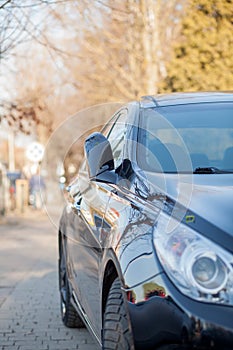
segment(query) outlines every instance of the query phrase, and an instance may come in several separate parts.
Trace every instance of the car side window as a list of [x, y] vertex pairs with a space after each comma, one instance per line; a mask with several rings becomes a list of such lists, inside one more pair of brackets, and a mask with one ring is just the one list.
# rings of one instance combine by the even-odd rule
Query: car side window
[[120, 110], [116, 117], [116, 119], [109, 132], [107, 136], [111, 146], [113, 154], [115, 168], [117, 168], [122, 162], [123, 158], [123, 154], [125, 141], [126, 127], [127, 110], [126, 108], [121, 110]]

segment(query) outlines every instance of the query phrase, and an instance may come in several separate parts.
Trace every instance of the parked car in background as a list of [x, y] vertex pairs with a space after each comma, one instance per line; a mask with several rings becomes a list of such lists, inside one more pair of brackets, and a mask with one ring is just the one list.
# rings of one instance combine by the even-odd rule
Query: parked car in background
[[129, 103], [116, 112], [100, 133], [96, 131], [85, 139], [85, 157], [76, 178], [68, 187], [68, 201], [61, 217], [59, 231], [59, 282], [61, 298], [61, 313], [64, 324], [69, 327], [88, 327], [102, 349], [233, 349], [233, 93], [185, 93], [144, 97], [141, 101]]

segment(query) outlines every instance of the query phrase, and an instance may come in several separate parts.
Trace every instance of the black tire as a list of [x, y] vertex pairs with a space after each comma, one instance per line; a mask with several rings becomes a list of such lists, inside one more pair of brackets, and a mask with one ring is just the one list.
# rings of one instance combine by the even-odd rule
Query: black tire
[[110, 289], [107, 301], [104, 315], [103, 338], [103, 350], [134, 350], [133, 339], [132, 334], [130, 330], [124, 299], [121, 289], [121, 283], [118, 277], [113, 283]]
[[65, 244], [65, 240], [61, 239], [59, 245], [59, 280], [60, 300], [60, 304], [62, 320], [65, 325], [66, 326], [70, 328], [83, 328], [86, 326], [85, 325], [75, 309], [71, 302], [71, 295], [70, 290], [67, 273], [66, 259]]

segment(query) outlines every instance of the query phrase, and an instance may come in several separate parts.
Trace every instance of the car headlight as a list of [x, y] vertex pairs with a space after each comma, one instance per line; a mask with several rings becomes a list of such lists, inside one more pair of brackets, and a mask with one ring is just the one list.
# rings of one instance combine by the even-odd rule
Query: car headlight
[[181, 223], [161, 212], [157, 223], [154, 228], [153, 237], [155, 248], [158, 256], [167, 274], [179, 290], [190, 297], [199, 300], [218, 303], [233, 304], [233, 255], [187, 226]]

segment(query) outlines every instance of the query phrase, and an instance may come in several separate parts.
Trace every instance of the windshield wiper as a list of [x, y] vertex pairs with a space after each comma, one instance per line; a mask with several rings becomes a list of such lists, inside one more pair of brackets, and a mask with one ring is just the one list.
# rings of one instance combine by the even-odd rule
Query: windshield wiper
[[232, 173], [232, 171], [222, 170], [215, 167], [198, 167], [192, 172], [195, 174], [221, 174]]

